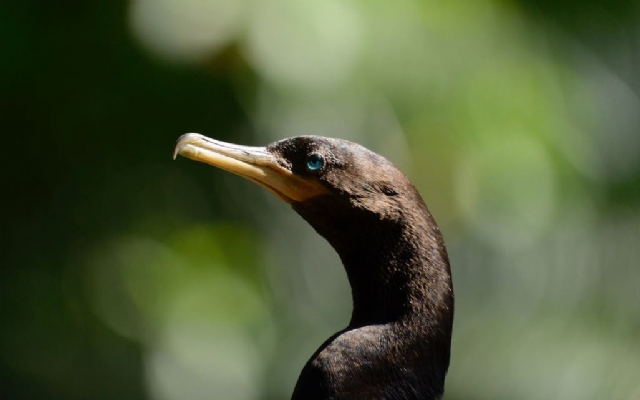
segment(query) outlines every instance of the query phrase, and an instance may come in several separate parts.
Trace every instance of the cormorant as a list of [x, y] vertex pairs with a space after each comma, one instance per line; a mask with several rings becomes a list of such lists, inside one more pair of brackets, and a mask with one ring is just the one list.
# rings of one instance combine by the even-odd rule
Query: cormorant
[[341, 400], [440, 399], [444, 390], [445, 377], [449, 365], [454, 301], [448, 256], [440, 231], [419, 193], [405, 175], [385, 158], [357, 144], [344, 140], [315, 136], [301, 136], [282, 140], [263, 147], [251, 147], [225, 143], [189, 132], [178, 139], [174, 153], [227, 170], [262, 186], [286, 202], [329, 242], [340, 256], [351, 286], [353, 303], [352, 317], [347, 327], [330, 337], [312, 356], [303, 369], [293, 392], [292, 400]]

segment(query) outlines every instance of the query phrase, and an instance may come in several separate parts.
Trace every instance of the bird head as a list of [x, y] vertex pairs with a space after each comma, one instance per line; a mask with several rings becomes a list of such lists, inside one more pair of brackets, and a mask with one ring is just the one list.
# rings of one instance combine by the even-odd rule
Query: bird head
[[277, 141], [265, 147], [253, 147], [231, 144], [208, 138], [199, 134], [189, 133], [180, 137], [176, 145], [174, 157], [178, 154], [194, 160], [206, 163], [239, 175], [265, 188], [290, 205], [315, 227], [322, 219], [326, 219], [328, 210], [338, 210], [341, 214], [334, 217], [343, 218], [356, 215], [373, 216], [385, 220], [392, 220], [402, 213], [401, 201], [403, 197], [419, 197], [418, 193], [406, 177], [390, 162], [383, 157], [357, 144], [345, 140], [315, 136], [300, 136]]

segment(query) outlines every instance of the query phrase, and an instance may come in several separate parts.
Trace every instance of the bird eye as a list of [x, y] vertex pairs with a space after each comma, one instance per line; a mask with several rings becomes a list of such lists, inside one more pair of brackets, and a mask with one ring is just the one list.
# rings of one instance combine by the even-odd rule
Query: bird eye
[[316, 171], [320, 169], [324, 164], [324, 158], [319, 154], [311, 154], [307, 159], [307, 166], [310, 171]]

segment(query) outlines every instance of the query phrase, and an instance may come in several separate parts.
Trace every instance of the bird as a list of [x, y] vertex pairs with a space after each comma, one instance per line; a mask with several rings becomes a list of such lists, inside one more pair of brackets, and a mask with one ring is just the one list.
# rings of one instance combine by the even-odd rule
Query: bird
[[384, 157], [358, 144], [346, 140], [319, 136], [299, 136], [280, 140], [263, 147], [243, 146], [220, 141], [195, 133], [187, 133], [177, 140], [173, 157], [180, 155], [236, 174], [263, 187], [288, 204], [320, 235], [326, 239], [339, 255], [351, 287], [352, 313], [348, 326], [328, 338], [313, 354], [303, 368], [293, 391], [292, 400], [433, 400], [442, 399], [446, 375], [449, 367], [454, 308], [454, 296], [448, 255], [441, 232], [417, 189], [401, 171]]

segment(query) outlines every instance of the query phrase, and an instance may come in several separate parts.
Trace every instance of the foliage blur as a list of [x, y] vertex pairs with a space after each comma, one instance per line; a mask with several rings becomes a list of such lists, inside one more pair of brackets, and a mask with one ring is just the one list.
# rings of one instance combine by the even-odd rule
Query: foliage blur
[[0, 272], [0, 397], [7, 399], [57, 399], [260, 400], [288, 398], [304, 362], [327, 336], [345, 326], [350, 314], [350, 294], [344, 272], [334, 251], [285, 205], [245, 180], [185, 159], [171, 160], [174, 141], [181, 133], [194, 132], [241, 144], [260, 145], [292, 135], [313, 134], [346, 138], [365, 145], [391, 159], [414, 180], [438, 221], [449, 247], [457, 296], [452, 363], [447, 383], [446, 400], [640, 399], [640, 4], [637, 0], [587, 1], [469, 0], [437, 1], [245, 0], [3, 0], [0, 4], [0, 126], [3, 134], [3, 244]]

